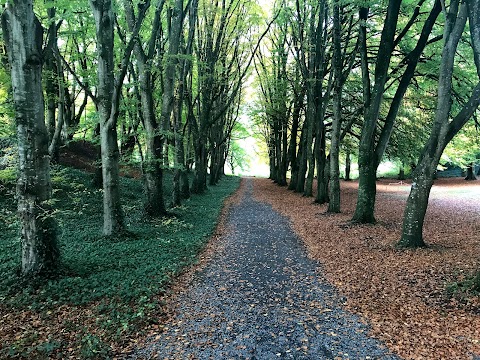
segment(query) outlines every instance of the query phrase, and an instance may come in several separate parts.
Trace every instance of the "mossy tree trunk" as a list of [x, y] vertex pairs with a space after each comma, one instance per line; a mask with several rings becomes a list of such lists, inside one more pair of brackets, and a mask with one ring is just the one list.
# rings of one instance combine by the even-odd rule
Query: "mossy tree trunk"
[[[153, 93], [154, 93], [154, 83], [150, 63], [156, 53], [159, 29], [161, 25], [161, 16], [165, 1], [158, 1], [156, 7], [152, 25], [152, 29], [145, 50], [140, 40], [136, 41], [133, 50], [136, 60], [136, 66], [138, 74], [138, 95], [140, 99], [140, 109], [146, 135], [146, 139], [145, 143], [146, 147], [143, 168], [146, 199], [144, 207], [146, 213], [150, 216], [161, 216], [166, 214], [166, 210], [163, 189], [163, 171], [162, 167], [163, 153], [163, 138], [160, 132], [160, 128], [155, 109]], [[125, 5], [127, 21], [130, 33], [135, 30], [135, 16], [132, 1], [126, 0]]]
[[[182, 33], [184, 18], [183, 0], [176, 0], [171, 3], [171, 7], [169, 11], [170, 16], [168, 36], [168, 50], [165, 59], [165, 66], [163, 76], [163, 83], [162, 104], [160, 118], [160, 123], [163, 128], [163, 136], [160, 137], [164, 153], [164, 158], [163, 167], [166, 168], [169, 166], [169, 157], [168, 153], [170, 144], [174, 141], [166, 135], [171, 132], [171, 118], [174, 105], [174, 99], [175, 83], [177, 76], [179, 64], [178, 58], [180, 47], [180, 42], [182, 38]], [[163, 171], [160, 163], [160, 171]]]
[[18, 209], [20, 224], [22, 274], [27, 277], [32, 277], [55, 268], [58, 262], [59, 254], [56, 239], [55, 222], [52, 217], [49, 202], [51, 195], [51, 186], [48, 147], [48, 133], [45, 124], [45, 114], [42, 84], [42, 40], [43, 30], [33, 11], [33, 0], [19, 0], [12, 3], [7, 4], [2, 17], [2, 27], [10, 65], [17, 132], [19, 162], [17, 187]]
[[362, 62], [362, 73], [364, 94], [365, 112], [359, 147], [359, 188], [356, 209], [352, 220], [356, 222], [365, 223], [371, 223], [375, 222], [374, 211], [376, 192], [376, 159], [374, 159], [374, 141], [380, 109], [384, 96], [384, 92], [390, 61], [394, 47], [394, 40], [401, 2], [397, 0], [390, 0], [387, 9], [387, 14], [382, 32], [380, 44], [375, 69], [375, 80], [372, 89], [370, 85], [368, 63], [366, 56], [366, 30], [363, 21], [367, 21], [368, 15], [368, 9], [362, 9], [361, 14], [362, 21], [360, 32], [362, 39], [360, 42], [361, 49], [360, 50]]
[[91, 0], [90, 3], [95, 17], [98, 60], [97, 74], [98, 78], [98, 88], [97, 105], [100, 127], [101, 155], [102, 166], [104, 222], [103, 227], [103, 234], [109, 236], [121, 233], [125, 229], [123, 213], [120, 200], [119, 177], [119, 151], [117, 139], [116, 117], [113, 112], [119, 109], [114, 109], [114, 90], [115, 86], [114, 69], [114, 17], [111, 0]]
[[183, 57], [178, 61], [180, 62], [179, 81], [177, 85], [177, 93], [175, 111], [175, 146], [176, 152], [175, 156], [176, 164], [174, 178], [173, 205], [180, 205], [182, 199], [188, 199], [190, 196], [190, 187], [185, 152], [188, 156], [188, 151], [185, 151], [185, 142], [188, 144], [190, 137], [188, 134], [186, 137], [187, 123], [183, 129], [183, 133], [181, 130], [186, 87], [189, 75], [192, 69], [192, 64], [191, 57], [193, 50], [193, 43], [195, 34], [198, 5], [198, 0], [192, 1], [188, 10], [189, 27], [187, 40], [182, 53]]
[[121, 204], [119, 181], [119, 154], [117, 127], [119, 112], [121, 91], [130, 61], [130, 57], [137, 37], [146, 12], [150, 5], [150, 1], [146, 1], [139, 6], [139, 13], [130, 40], [124, 50], [117, 77], [114, 62], [114, 31], [115, 19], [111, 0], [90, 0], [90, 4], [94, 17], [96, 29], [97, 63], [97, 77], [98, 81], [97, 90], [97, 96], [90, 96], [95, 99], [99, 119], [101, 150], [103, 187], [103, 235], [108, 236], [120, 235], [125, 231], [124, 216]]

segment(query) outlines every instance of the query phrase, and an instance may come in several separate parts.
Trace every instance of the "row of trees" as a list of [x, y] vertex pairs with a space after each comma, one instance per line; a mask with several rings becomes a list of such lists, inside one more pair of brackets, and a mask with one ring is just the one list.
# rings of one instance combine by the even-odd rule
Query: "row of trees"
[[312, 187], [316, 170], [318, 189], [315, 202], [328, 203], [328, 212], [340, 212], [340, 153], [346, 156], [345, 177], [349, 178], [350, 156], [354, 153], [358, 159], [359, 173], [359, 191], [353, 222], [374, 223], [377, 170], [384, 156], [401, 161], [404, 166], [413, 165], [413, 183], [405, 211], [402, 236], [397, 245], [404, 247], [424, 246], [422, 228], [435, 173], [445, 148], [473, 117], [480, 102], [480, 2], [476, 0], [431, 0], [366, 2], [346, 1], [276, 0], [275, 7], [281, 10], [262, 52], [255, 59], [261, 97], [258, 102], [261, 124], [264, 128], [269, 151], [271, 178], [281, 185], [287, 185], [287, 169], [291, 169], [290, 189], [312, 197]]
[[[193, 192], [199, 194], [206, 190], [207, 184], [215, 185], [224, 172], [225, 163], [231, 155], [232, 136], [238, 119], [244, 81], [260, 38], [258, 29], [262, 22], [256, 2], [248, 0], [143, 0], [38, 1], [7, 1], [2, 18], [2, 29], [9, 67], [3, 70], [10, 74], [19, 154], [19, 166], [17, 192], [22, 244], [22, 273], [29, 277], [56, 267], [59, 255], [51, 206], [50, 161], [58, 159], [59, 146], [83, 134], [101, 144], [99, 178], [103, 188], [103, 235], [108, 236], [122, 236], [126, 230], [119, 183], [119, 162], [138, 158], [141, 162], [146, 196], [145, 211], [152, 216], [165, 216], [167, 208], [163, 185], [164, 170], [170, 168], [174, 171], [174, 190], [172, 206], [178, 205]], [[191, 169], [194, 173], [192, 185], [187, 174]]]

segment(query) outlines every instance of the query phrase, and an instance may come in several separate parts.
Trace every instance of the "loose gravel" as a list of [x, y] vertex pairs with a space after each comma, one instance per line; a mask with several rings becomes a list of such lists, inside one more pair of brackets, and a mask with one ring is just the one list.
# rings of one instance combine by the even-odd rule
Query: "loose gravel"
[[323, 279], [318, 263], [308, 258], [301, 243], [290, 227], [287, 220], [268, 205], [254, 200], [252, 196], [252, 179], [246, 179], [245, 190], [240, 202], [232, 206], [227, 218], [227, 234], [220, 239], [224, 243], [222, 248], [205, 268], [194, 276], [191, 285], [177, 296], [176, 315], [166, 326], [165, 331], [147, 346], [136, 351], [130, 358], [187, 359], [399, 359], [377, 340], [368, 335], [369, 329], [363, 320], [342, 309], [343, 298]]

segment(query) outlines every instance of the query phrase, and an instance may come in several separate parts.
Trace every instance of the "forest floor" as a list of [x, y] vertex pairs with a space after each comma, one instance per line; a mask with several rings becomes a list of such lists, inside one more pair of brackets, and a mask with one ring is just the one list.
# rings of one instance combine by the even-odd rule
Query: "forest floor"
[[[193, 196], [178, 207], [169, 208], [169, 217], [149, 218], [144, 211], [145, 196], [143, 182], [138, 177], [138, 168], [125, 165], [120, 184], [125, 221], [128, 231], [119, 237], [102, 237], [102, 190], [92, 185], [96, 168], [96, 149], [87, 143], [78, 143], [68, 149], [64, 149], [61, 157], [62, 163], [79, 169], [57, 165], [53, 166], [51, 174], [54, 198], [53, 203], [57, 225], [57, 238], [61, 255], [59, 267], [55, 272], [31, 281], [25, 281], [19, 274], [21, 251], [15, 193], [16, 175], [14, 167], [0, 170], [0, 291], [0, 359], [111, 359], [124, 348], [154, 329], [161, 327], [164, 311], [164, 298], [178, 275], [197, 262], [198, 257], [215, 232], [224, 201], [239, 187], [240, 179], [236, 177], [225, 177], [218, 185], [210, 187], [204, 195]], [[173, 173], [165, 170], [164, 192], [168, 206], [173, 188]]]
[[[251, 179], [254, 200], [244, 202], [245, 208], [236, 219], [237, 227], [226, 227], [228, 213], [236, 217], [233, 206], [240, 204], [245, 188], [227, 201], [219, 227], [215, 228], [223, 199], [236, 189], [238, 178], [226, 179], [203, 196], [195, 197], [173, 211], [176, 216], [154, 221], [145, 218], [143, 212], [143, 188], [134, 171], [126, 171], [121, 190], [130, 200], [124, 205], [132, 238], [107, 241], [100, 236], [101, 220], [101, 192], [90, 185], [96, 156], [94, 148], [85, 161], [73, 158], [73, 164], [87, 173], [56, 166], [52, 177], [55, 195], [64, 273], [44, 284], [22, 288], [16, 274], [19, 256], [16, 213], [14, 172], [5, 171], [0, 178], [0, 273], [0, 358], [111, 358], [116, 354], [146, 356], [167, 351], [154, 346], [145, 348], [145, 338], [157, 343], [163, 337], [184, 335], [178, 344], [187, 346], [187, 338], [203, 327], [218, 324], [233, 353], [248, 358], [245, 352], [258, 338], [264, 343], [258, 349], [259, 358], [385, 358], [390, 355], [381, 346], [406, 359], [480, 359], [480, 297], [469, 290], [469, 281], [480, 264], [480, 182], [467, 182], [461, 179], [437, 180], [433, 188], [425, 226], [426, 249], [398, 251], [394, 246], [400, 236], [403, 211], [410, 184], [381, 179], [377, 184], [376, 225], [354, 225], [350, 223], [356, 200], [357, 182], [342, 182], [342, 214], [326, 215], [326, 206], [277, 186], [267, 179]], [[263, 210], [267, 211], [268, 247], [261, 251], [244, 237], [245, 231], [257, 232]], [[223, 324], [221, 316], [192, 322], [210, 303], [207, 299], [216, 293], [222, 301], [213, 304], [234, 319]], [[210, 273], [219, 275], [208, 280], [198, 298], [185, 297], [193, 308], [181, 307], [180, 299], [191, 290], [191, 283]], [[274, 336], [288, 345], [285, 350], [269, 352]], [[179, 309], [190, 323], [187, 333], [180, 331]], [[240, 303], [251, 308], [244, 321], [237, 319]], [[262, 306], [266, 296], [286, 306]], [[294, 231], [296, 235], [274, 232], [278, 224]], [[240, 273], [251, 278], [237, 283], [230, 280]], [[238, 272], [221, 272], [233, 264], [240, 265]], [[237, 239], [242, 246], [228, 248], [228, 240]], [[252, 334], [243, 332], [246, 322], [253, 324]], [[222, 348], [210, 348], [212, 357], [221, 354]], [[291, 291], [285, 297], [282, 286], [291, 284]], [[251, 288], [256, 283], [272, 291]], [[176, 342], [169, 351], [178, 356]], [[215, 256], [223, 257], [214, 269]], [[247, 336], [231, 339], [240, 332]], [[288, 221], [274, 212], [272, 208], [285, 216]], [[253, 203], [256, 213], [247, 209]], [[225, 283], [214, 292], [214, 285]], [[291, 332], [282, 334], [281, 326]], [[279, 262], [276, 269], [269, 261]], [[213, 232], [213, 238], [201, 252]], [[253, 258], [259, 261], [252, 267]]]
[[424, 229], [425, 239], [429, 246], [425, 249], [409, 250], [399, 250], [394, 247], [400, 237], [403, 212], [410, 185], [390, 179], [380, 180], [377, 184], [376, 225], [355, 225], [350, 222], [354, 211], [358, 182], [342, 182], [342, 214], [326, 214], [326, 205], [315, 204], [312, 200], [277, 186], [267, 179], [255, 179], [255, 195], [257, 199], [271, 204], [273, 208], [288, 217], [295, 232], [303, 239], [310, 257], [321, 262], [322, 275], [346, 298], [345, 308], [367, 320], [372, 327], [372, 334], [386, 344], [391, 351], [406, 359], [478, 359], [480, 354], [480, 294], [470, 293], [469, 280], [480, 265], [480, 182], [467, 182], [462, 179], [441, 179], [436, 181], [432, 191]]
[[178, 287], [179, 291], [170, 303], [171, 318], [163, 324], [162, 332], [152, 337], [147, 345], [133, 351], [128, 358], [137, 359], [361, 359], [398, 359], [379, 341], [368, 335], [369, 327], [358, 317], [343, 309], [344, 298], [326, 281], [315, 260], [309, 259], [301, 242], [291, 228], [287, 218], [281, 215], [267, 203], [253, 199], [253, 183], [258, 180], [246, 179], [224, 218], [222, 235], [213, 242], [209, 260], [203, 262], [203, 267], [191, 275], [185, 283]]

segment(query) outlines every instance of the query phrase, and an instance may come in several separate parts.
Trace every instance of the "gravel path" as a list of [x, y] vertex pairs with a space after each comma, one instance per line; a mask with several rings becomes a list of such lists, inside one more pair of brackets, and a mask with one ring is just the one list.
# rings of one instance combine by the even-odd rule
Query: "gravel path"
[[221, 239], [224, 243], [222, 249], [202, 271], [195, 275], [193, 283], [179, 295], [176, 316], [161, 335], [147, 347], [138, 350], [131, 358], [186, 359], [397, 359], [379, 341], [368, 336], [368, 327], [357, 317], [340, 308], [343, 300], [320, 275], [317, 263], [307, 258], [302, 245], [291, 229], [287, 220], [272, 209], [269, 205], [255, 201], [252, 197], [252, 179], [246, 179], [244, 194], [240, 202], [232, 207], [227, 218], [228, 234]]

